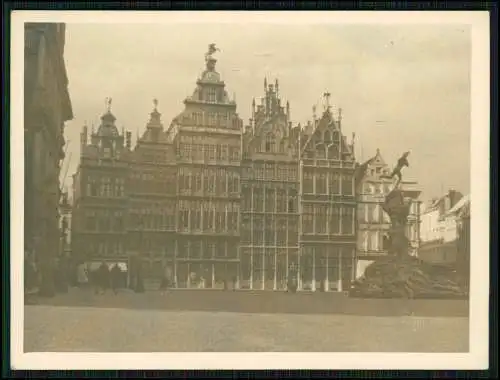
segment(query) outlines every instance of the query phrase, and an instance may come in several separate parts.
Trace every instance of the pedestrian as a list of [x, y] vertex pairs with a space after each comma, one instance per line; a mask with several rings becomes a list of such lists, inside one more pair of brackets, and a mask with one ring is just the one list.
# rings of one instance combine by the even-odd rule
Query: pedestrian
[[97, 270], [95, 278], [96, 278], [96, 283], [95, 294], [104, 294], [107, 289], [109, 285], [109, 279], [110, 275], [108, 265], [104, 262], [103, 261], [101, 265]]
[[167, 267], [166, 267], [162, 274], [161, 282], [160, 283], [160, 287], [161, 295], [164, 295], [167, 290], [169, 286], [170, 280], [170, 269]]
[[88, 286], [89, 281], [88, 274], [86, 267], [84, 263], [80, 263], [77, 267], [77, 284], [80, 289], [86, 289]]
[[237, 287], [237, 276], [235, 275], [232, 276], [232, 280], [233, 288], [232, 286], [233, 291], [235, 291]]
[[115, 264], [112, 268], [110, 274], [111, 287], [115, 295], [118, 293], [118, 290], [121, 284], [120, 284], [122, 277], [122, 272], [118, 264]]

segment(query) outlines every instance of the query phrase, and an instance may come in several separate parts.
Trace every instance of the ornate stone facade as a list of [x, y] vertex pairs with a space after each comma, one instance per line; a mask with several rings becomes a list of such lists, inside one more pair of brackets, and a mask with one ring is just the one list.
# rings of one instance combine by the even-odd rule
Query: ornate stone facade
[[[325, 105], [322, 114], [304, 127], [291, 124], [290, 103], [282, 101], [278, 80], [271, 84], [264, 80], [264, 95], [260, 102], [253, 101], [251, 121], [245, 126], [237, 112], [236, 103], [228, 96], [224, 82], [216, 69], [215, 46], [205, 56], [206, 67], [198, 80], [192, 95], [184, 100], [184, 109], [175, 117], [167, 128], [163, 128], [156, 102], [145, 132], [134, 149], [115, 128], [112, 134], [120, 156], [104, 158], [104, 145], [97, 136], [91, 146], [84, 148], [79, 170], [75, 179], [74, 252], [87, 260], [125, 261], [135, 265], [146, 279], [156, 279], [168, 272], [179, 288], [221, 288], [229, 284], [237, 288], [261, 290], [284, 290], [292, 273], [297, 276], [298, 290], [346, 290], [355, 275], [356, 261], [356, 216], [355, 159], [353, 142], [348, 142], [343, 132], [341, 111], [335, 113], [328, 103], [329, 93], [325, 94]], [[92, 195], [92, 180], [103, 175], [110, 178]], [[109, 197], [108, 186], [124, 186], [118, 196]], [[114, 238], [120, 248], [100, 249], [99, 239], [109, 245]], [[112, 231], [107, 226], [114, 223], [120, 227]], [[99, 213], [102, 225], [95, 224]]]

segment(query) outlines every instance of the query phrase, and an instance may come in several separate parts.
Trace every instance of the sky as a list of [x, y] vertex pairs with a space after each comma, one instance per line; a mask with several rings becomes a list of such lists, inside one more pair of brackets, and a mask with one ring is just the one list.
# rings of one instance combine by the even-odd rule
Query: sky
[[403, 172], [405, 179], [419, 181], [423, 201], [440, 195], [452, 188], [467, 194], [470, 190], [470, 85], [471, 39], [469, 26], [457, 24], [380, 25], [330, 24], [256, 24], [200, 23], [188, 24], [67, 24], [65, 55], [74, 119], [66, 124], [65, 137], [69, 141], [67, 159], [63, 164], [62, 177], [68, 168], [65, 184], [71, 187], [71, 174], [76, 170], [79, 159], [79, 136], [84, 123], [98, 127], [100, 117], [105, 110], [105, 97], [112, 97], [112, 111], [117, 118], [117, 127], [132, 131], [133, 136], [144, 131], [156, 97], [165, 127], [183, 108], [183, 99], [193, 92], [197, 78], [204, 68], [204, 55], [210, 42], [222, 49], [217, 54], [217, 68], [231, 96], [235, 95], [239, 113], [245, 122], [251, 117], [251, 99], [263, 96], [264, 76], [273, 82], [278, 78], [282, 98], [289, 101], [292, 121], [303, 125], [312, 118], [312, 106], [316, 105], [319, 113], [324, 106], [323, 92], [331, 92], [330, 105], [342, 108], [344, 133], [349, 137], [355, 132], [356, 159], [362, 161], [374, 156], [378, 147], [387, 163], [392, 167], [403, 151], [411, 150], [410, 167]]

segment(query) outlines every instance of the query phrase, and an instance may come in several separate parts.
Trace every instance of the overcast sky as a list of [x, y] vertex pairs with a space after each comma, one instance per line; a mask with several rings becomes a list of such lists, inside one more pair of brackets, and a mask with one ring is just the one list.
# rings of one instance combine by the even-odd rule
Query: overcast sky
[[312, 105], [322, 109], [324, 91], [332, 93], [330, 103], [343, 108], [344, 132], [351, 138], [352, 131], [356, 133], [356, 154], [359, 161], [368, 159], [380, 148], [382, 155], [391, 166], [402, 152], [411, 149], [410, 168], [405, 172], [406, 178], [419, 181], [423, 192], [422, 199], [428, 199], [451, 187], [468, 194], [470, 187], [470, 71], [471, 49], [469, 26], [456, 25], [343, 25], [197, 24], [67, 24], [65, 55], [69, 80], [69, 87], [75, 119], [67, 123], [66, 139], [70, 140], [68, 151], [72, 154], [67, 182], [69, 186], [79, 158], [79, 134], [84, 121], [96, 125], [105, 108], [105, 97], [113, 97], [112, 111], [117, 118], [117, 125], [133, 132], [134, 140], [137, 131], [143, 132], [153, 106], [152, 99], [157, 97], [165, 126], [183, 109], [183, 98], [192, 93], [198, 76], [204, 68], [204, 54], [209, 43], [216, 43], [219, 48], [217, 68], [226, 84], [229, 95], [235, 93], [239, 113], [246, 123], [250, 115], [252, 97], [262, 97], [264, 75], [273, 80], [278, 77], [282, 98], [289, 100], [294, 123], [304, 123], [312, 118]]

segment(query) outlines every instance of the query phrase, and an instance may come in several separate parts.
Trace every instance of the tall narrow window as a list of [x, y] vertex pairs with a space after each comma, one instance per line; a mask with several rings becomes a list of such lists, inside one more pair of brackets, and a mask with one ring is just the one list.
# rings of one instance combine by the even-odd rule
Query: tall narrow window
[[213, 216], [211, 212], [211, 208], [209, 204], [208, 203], [204, 203], [203, 206], [203, 230], [211, 230], [212, 228], [212, 224], [211, 219], [213, 219]]
[[342, 234], [347, 235], [353, 235], [354, 233], [354, 209], [351, 207], [343, 207], [342, 210]]
[[340, 178], [339, 174], [335, 173], [329, 173], [328, 177], [329, 185], [329, 193], [332, 194], [340, 194]]
[[195, 193], [200, 192], [202, 187], [202, 183], [201, 172], [197, 170], [193, 175], [193, 190]]
[[345, 195], [349, 196], [353, 195], [353, 177], [349, 175], [344, 175], [342, 179], [342, 191], [343, 195]]
[[267, 153], [271, 153], [275, 152], [275, 140], [273, 135], [271, 134], [267, 134], [265, 138], [265, 152]]
[[314, 191], [313, 177], [313, 173], [308, 171], [305, 171], [303, 175], [304, 177], [303, 190], [305, 194], [312, 194]]
[[327, 177], [326, 173], [323, 173], [323, 172], [316, 175], [316, 194], [326, 194], [327, 192]]
[[91, 211], [88, 211], [86, 217], [86, 230], [91, 231], [95, 231], [97, 226], [96, 220], [95, 213]]
[[209, 126], [216, 126], [217, 118], [217, 117], [216, 113], [212, 112], [209, 112], [208, 115], [208, 122]]
[[274, 198], [275, 192], [273, 188], [269, 188], [265, 190], [265, 211], [268, 212], [275, 212], [275, 196]]
[[221, 160], [227, 160], [228, 158], [228, 145], [225, 144], [221, 146]]
[[317, 144], [316, 147], [316, 157], [320, 159], [325, 159], [326, 157], [326, 149], [327, 149], [324, 144]]
[[194, 219], [192, 224], [195, 231], [200, 231], [201, 229], [201, 206], [200, 202], [196, 202], [194, 209], [192, 210], [193, 218]]
[[262, 217], [260, 216], [254, 216], [253, 231], [253, 242], [251, 242], [255, 245], [262, 245], [263, 243], [263, 231], [264, 227]]
[[315, 225], [316, 233], [320, 234], [324, 234], [327, 233], [327, 221], [326, 210], [324, 206], [317, 205], [319, 206], [315, 206]]
[[215, 103], [217, 101], [216, 96], [216, 89], [212, 87], [211, 87], [207, 89], [207, 101], [211, 103]]
[[314, 231], [313, 224], [313, 220], [314, 216], [313, 213], [313, 209], [311, 205], [305, 205], [303, 209], [302, 224], [303, 222], [303, 232], [306, 233], [313, 233]]
[[339, 234], [340, 232], [340, 207], [336, 205], [332, 205], [330, 209], [329, 210], [329, 233], [332, 234]]
[[253, 210], [258, 212], [262, 212], [264, 209], [264, 202], [263, 189], [257, 187], [253, 189], [254, 194], [253, 197]]

